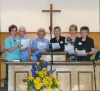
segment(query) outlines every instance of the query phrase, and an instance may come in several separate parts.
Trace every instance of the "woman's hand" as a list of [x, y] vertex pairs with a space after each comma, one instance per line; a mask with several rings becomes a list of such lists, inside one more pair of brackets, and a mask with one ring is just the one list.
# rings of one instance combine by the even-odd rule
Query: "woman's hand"
[[47, 48], [43, 49], [47, 51], [49, 49]]
[[78, 54], [78, 53], [74, 53], [77, 55], [75, 56], [82, 56]]
[[87, 53], [82, 56], [87, 56], [89, 53], [87, 51]]
[[20, 48], [24, 45], [19, 44], [18, 46], [17, 44], [17, 48]]
[[39, 50], [39, 48], [35, 48], [35, 51]]
[[28, 47], [22, 49], [25, 50], [23, 51], [28, 50]]
[[28, 47], [24, 48], [20, 50], [22, 51], [28, 50]]
[[40, 48], [36, 48], [32, 49], [32, 52], [40, 50], [38, 49]]

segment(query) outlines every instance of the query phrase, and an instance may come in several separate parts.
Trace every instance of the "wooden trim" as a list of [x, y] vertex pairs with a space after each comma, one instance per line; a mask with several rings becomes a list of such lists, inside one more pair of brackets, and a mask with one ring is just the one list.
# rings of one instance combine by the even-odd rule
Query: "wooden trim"
[[[25, 33], [38, 33], [36, 32], [28, 32], [28, 31]], [[97, 32], [88, 32], [91, 33], [100, 33], [99, 31]], [[0, 32], [3, 33], [10, 33], [8, 32]], [[60, 32], [63, 33], [70, 33], [68, 32]], [[81, 32], [76, 32], [79, 33]], [[47, 32], [47, 31], [46, 30], [46, 32]], [[48, 32], [49, 34], [49, 31]]]
[[56, 71], [56, 76], [58, 76], [58, 73], [69, 73], [70, 74], [70, 91], [71, 91], [72, 86], [71, 85], [72, 84], [71, 79], [71, 71]]
[[[67, 52], [53, 52], [53, 55], [65, 55], [66, 57]], [[42, 52], [42, 55], [51, 55], [51, 52]]]
[[19, 73], [27, 73], [27, 76], [29, 76], [29, 71], [15, 71], [14, 74], [14, 91], [16, 91], [16, 74]]
[[90, 73], [91, 75], [91, 91], [93, 91], [93, 72], [91, 71], [78, 71], [78, 91], [80, 91], [80, 85], [79, 87], [80, 83], [79, 74], [82, 73]]
[[[78, 65], [76, 66], [80, 65], [78, 66], [82, 65], [80, 66], [89, 65], [87, 66], [92, 65], [94, 64], [90, 61], [88, 62], [89, 61], [80, 62], [82, 61], [78, 62], [59, 62], [61, 61], [57, 62], [55, 61], [54, 60], [53, 65], [72, 65], [70, 66], [75, 65], [75, 66]], [[31, 65], [37, 63], [35, 62], [5, 62], [6, 64], [11, 65]], [[100, 61], [95, 61], [96, 66], [97, 65], [100, 65]], [[50, 65], [50, 62], [49, 63]]]

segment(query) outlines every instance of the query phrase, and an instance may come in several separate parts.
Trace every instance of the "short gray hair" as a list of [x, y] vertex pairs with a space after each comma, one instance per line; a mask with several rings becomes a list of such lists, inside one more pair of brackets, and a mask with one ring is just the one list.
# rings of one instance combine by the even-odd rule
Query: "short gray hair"
[[26, 28], [24, 26], [20, 26], [18, 30], [19, 33], [21, 29], [24, 29], [26, 33]]

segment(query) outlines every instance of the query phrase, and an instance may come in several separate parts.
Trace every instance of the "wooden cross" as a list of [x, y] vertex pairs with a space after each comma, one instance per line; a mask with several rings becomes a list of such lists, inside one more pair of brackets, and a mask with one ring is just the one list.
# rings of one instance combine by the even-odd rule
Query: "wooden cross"
[[52, 18], [53, 12], [61, 12], [61, 10], [53, 10], [53, 6], [54, 5], [50, 4], [50, 10], [42, 10], [42, 12], [50, 12], [50, 27], [52, 27]]

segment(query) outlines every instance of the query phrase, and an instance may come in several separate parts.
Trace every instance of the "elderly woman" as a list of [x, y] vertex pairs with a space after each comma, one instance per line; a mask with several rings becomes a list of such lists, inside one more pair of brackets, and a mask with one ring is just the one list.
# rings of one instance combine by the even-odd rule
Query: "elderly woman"
[[32, 60], [34, 61], [38, 61], [37, 58], [37, 57], [40, 53], [45, 52], [49, 49], [49, 40], [43, 37], [46, 35], [45, 29], [41, 28], [39, 28], [37, 32], [37, 34], [38, 38], [33, 39], [31, 49], [32, 47]]
[[71, 24], [69, 28], [70, 36], [66, 37], [65, 40], [65, 44], [68, 45], [73, 45], [74, 47], [75, 42], [78, 37], [76, 35], [77, 30], [77, 26], [74, 24], [72, 24], [72, 26]]
[[58, 52], [63, 52], [64, 50], [65, 38], [66, 37], [61, 36], [61, 28], [59, 26], [55, 26], [57, 27], [54, 27], [54, 35], [55, 37], [50, 40], [51, 45], [54, 43], [59, 43], [60, 47], [61, 48], [53, 48], [53, 45], [52, 47], [53, 51]]
[[[30, 46], [25, 48], [21, 49], [21, 61], [23, 62], [30, 61], [31, 48], [31, 44]], [[26, 36], [25, 37], [26, 32], [26, 28], [24, 26], [20, 26], [22, 27], [19, 27], [19, 31], [18, 31], [21, 41], [23, 39], [27, 40], [28, 38], [30, 41], [30, 38]]]
[[7, 52], [6, 57], [6, 61], [10, 62], [11, 61], [16, 60], [20, 60], [20, 48], [23, 46], [20, 44], [20, 40], [17, 36], [16, 38], [17, 30], [17, 26], [16, 25], [13, 25], [9, 26], [9, 32], [10, 36], [5, 39], [5, 44], [4, 42], [5, 49]]
[[[80, 28], [81, 37], [76, 40], [75, 45], [75, 50], [77, 57], [77, 61], [89, 61], [92, 54], [93, 55], [95, 52], [94, 47], [94, 43], [92, 38], [88, 37], [89, 32], [89, 28], [86, 26], [84, 26]], [[84, 51], [81, 53], [79, 53], [79, 51]], [[78, 51], [77, 52], [77, 50], [78, 50]]]

